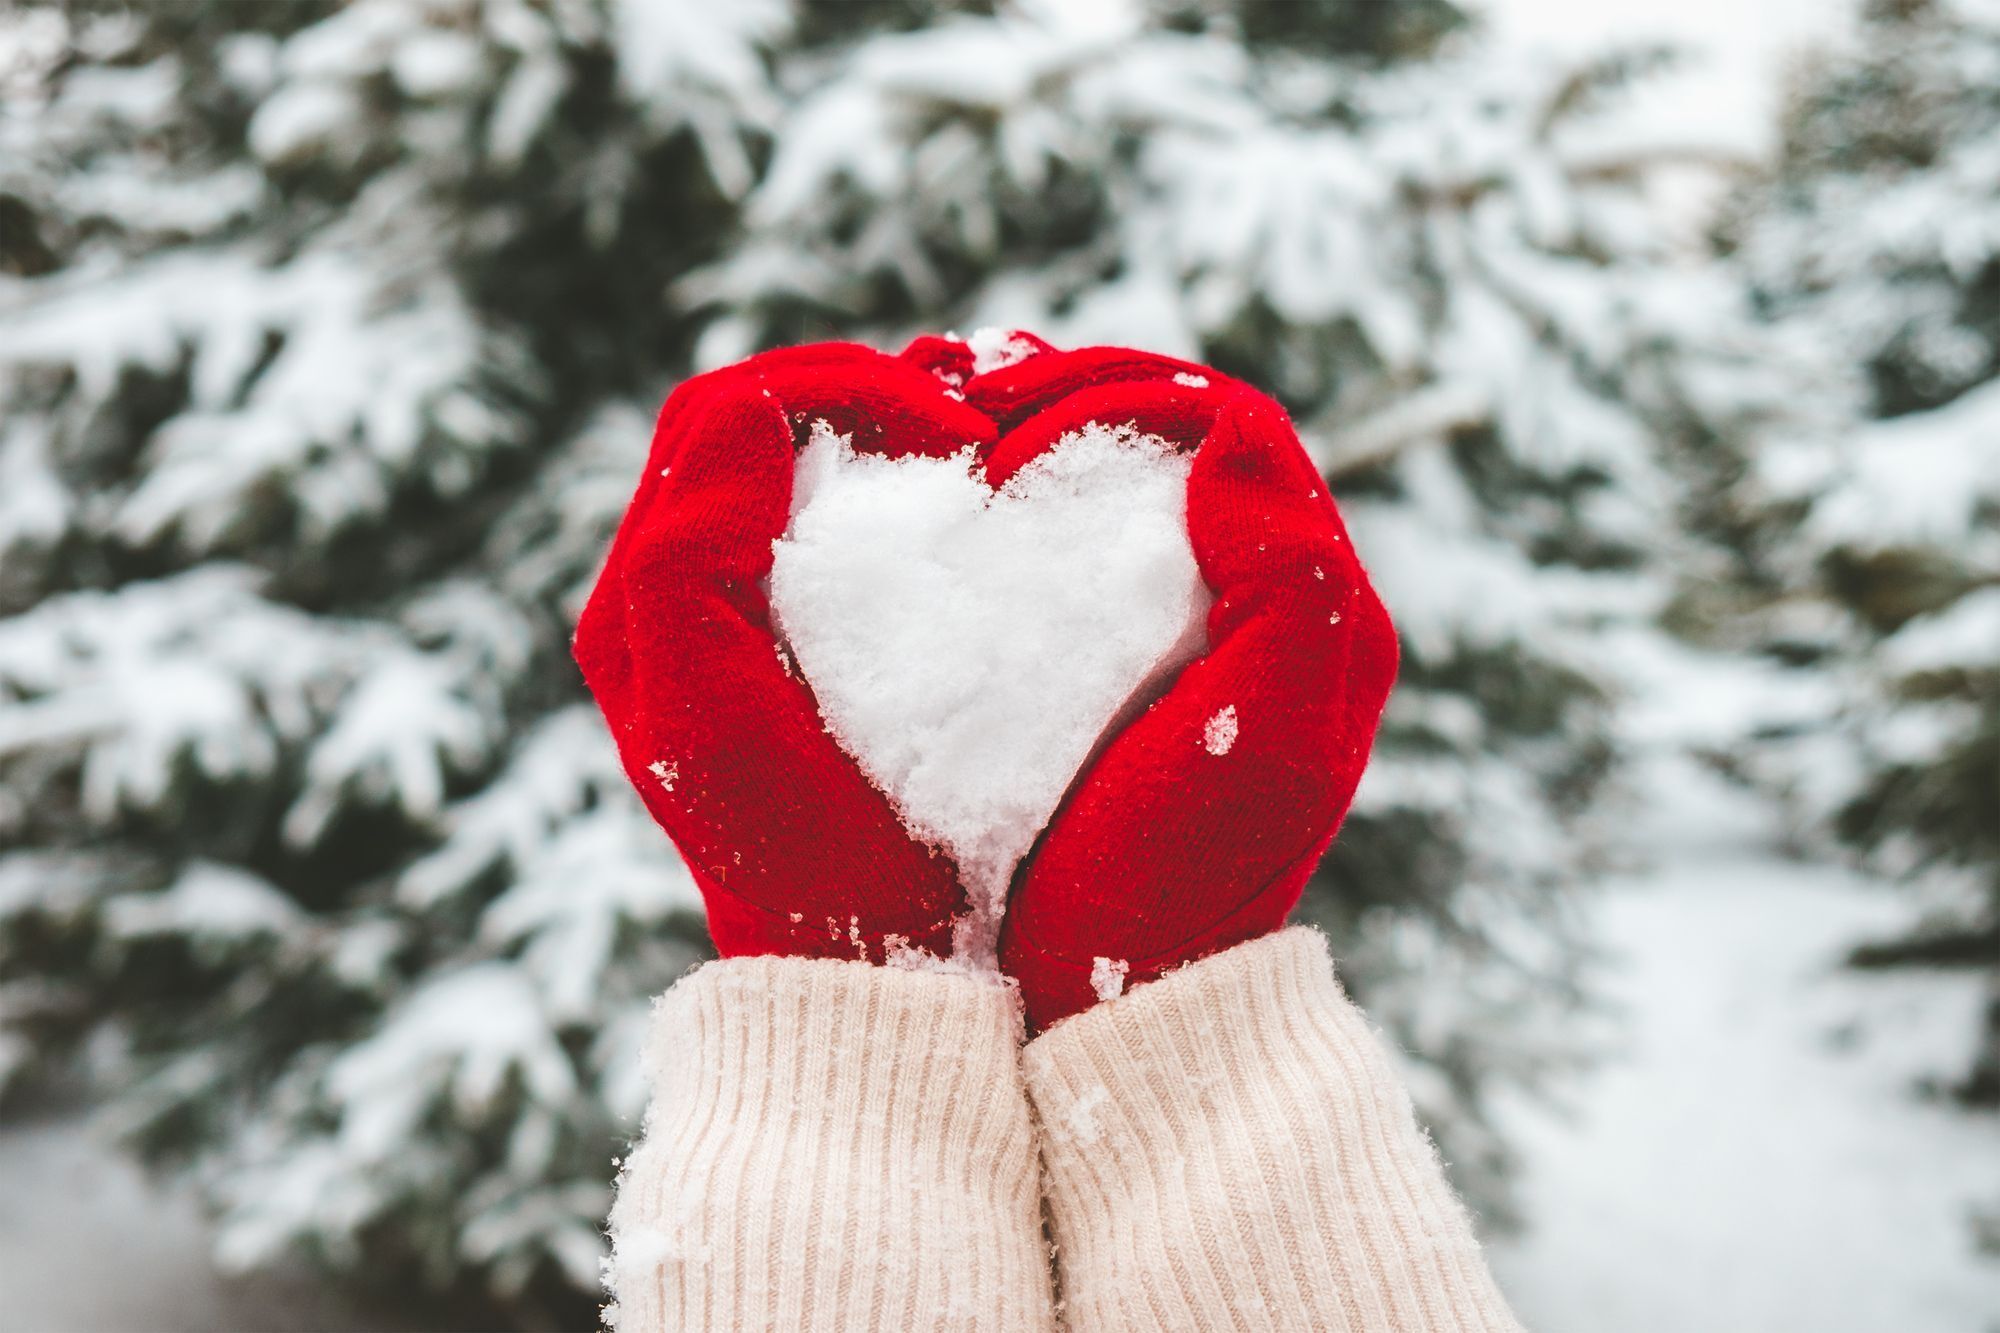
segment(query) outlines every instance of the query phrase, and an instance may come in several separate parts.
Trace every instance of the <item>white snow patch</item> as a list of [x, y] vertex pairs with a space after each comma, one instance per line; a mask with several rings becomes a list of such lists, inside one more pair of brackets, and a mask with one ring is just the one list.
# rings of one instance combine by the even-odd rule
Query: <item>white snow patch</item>
[[1892, 635], [1881, 648], [1881, 661], [1891, 669], [1903, 673], [1949, 670], [1955, 668], [1979, 669], [2000, 663], [2000, 585], [1969, 593], [1944, 610], [1915, 618]]
[[1175, 383], [1186, 387], [1197, 388], [1205, 388], [1209, 386], [1210, 382], [1208, 378], [1202, 375], [1185, 372], [1177, 372], [1172, 378]]
[[172, 885], [159, 893], [125, 895], [108, 903], [106, 924], [112, 934], [124, 938], [179, 934], [222, 939], [237, 939], [258, 935], [281, 935], [304, 924], [305, 914], [277, 888], [249, 872], [221, 864], [197, 861], [189, 865]]
[[1119, 997], [1124, 991], [1130, 967], [1129, 960], [1098, 956], [1093, 959], [1090, 977], [1090, 985], [1100, 1002], [1108, 1001]]
[[1977, 530], [1982, 505], [2000, 492], [2000, 452], [1991, 443], [2000, 433], [2000, 380], [1993, 380], [1937, 409], [1871, 424], [1861, 431], [1846, 461], [1847, 472], [1816, 505], [1807, 525], [1823, 539], [1873, 551], [1901, 544], [1947, 544], [1964, 541]]
[[1209, 754], [1219, 757], [1228, 754], [1233, 747], [1239, 733], [1239, 722], [1235, 707], [1231, 705], [1223, 708], [1208, 719], [1204, 727], [1203, 746]]
[[436, 1101], [447, 1099], [468, 1118], [488, 1109], [508, 1088], [510, 1076], [517, 1076], [529, 1101], [558, 1105], [574, 1093], [574, 1073], [569, 1058], [552, 1035], [530, 982], [511, 964], [496, 961], [477, 964], [429, 981], [411, 993], [371, 1036], [346, 1049], [328, 1068], [327, 1091], [344, 1112], [339, 1138], [342, 1150], [363, 1161], [380, 1161], [410, 1142], [420, 1120]]
[[1016, 331], [999, 328], [987, 327], [975, 330], [965, 342], [974, 355], [974, 374], [979, 375], [1011, 366], [1025, 360], [1036, 352], [1035, 345]]
[[848, 440], [819, 421], [798, 460], [791, 525], [775, 546], [770, 585], [773, 616], [803, 673], [812, 682], [829, 730], [895, 805], [913, 834], [953, 856], [974, 902], [957, 942], [961, 956], [990, 962], [1010, 876], [1097, 745], [1204, 647], [1207, 595], [1184, 526], [1188, 459], [1154, 436], [1094, 423], [1068, 435], [996, 492], [987, 486], [970, 451], [948, 458], [887, 459], [853, 452]]
[[677, 764], [664, 760], [656, 760], [648, 766], [648, 770], [666, 792], [673, 792], [678, 776]]
[[1827, 1333], [1985, 1328], [2000, 1305], [2000, 1269], [1975, 1251], [1968, 1218], [1990, 1206], [2000, 1151], [1989, 1124], [1915, 1088], [1958, 1072], [1985, 995], [1976, 973], [1915, 970], [1858, 974], [1839, 965], [1849, 946], [1906, 930], [1914, 909], [1907, 897], [1842, 868], [1787, 858], [1768, 814], [1689, 762], [1645, 771], [1650, 799], [1638, 836], [1662, 858], [1651, 871], [1613, 878], [1595, 909], [1598, 937], [1618, 962], [1603, 973], [1607, 1002], [1629, 1025], [1618, 1056], [1566, 1091], [1558, 1108], [1510, 1092], [1497, 1107], [1502, 1131], [1522, 1155], [1528, 1234], [1491, 1246], [1495, 1270], [1526, 1326], [1551, 1333], [1806, 1330]]

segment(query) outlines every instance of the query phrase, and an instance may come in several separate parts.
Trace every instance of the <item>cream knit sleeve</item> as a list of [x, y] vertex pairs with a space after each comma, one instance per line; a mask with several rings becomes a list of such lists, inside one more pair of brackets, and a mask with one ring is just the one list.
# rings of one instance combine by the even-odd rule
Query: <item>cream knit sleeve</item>
[[1294, 927], [1212, 956], [1054, 1026], [1025, 1048], [1026, 1083], [1041, 1122], [1048, 1197], [1067, 1318], [1074, 1333], [1114, 1330], [1344, 1330], [1395, 1333], [1519, 1330], [1482, 1259], [1468, 1220], [1380, 1045], [1335, 979], [1323, 936]]
[[611, 1218], [613, 1322], [620, 1333], [678, 1330], [1054, 1330], [1035, 1141], [1019, 1071], [1018, 1021], [1009, 994], [996, 984], [961, 976], [824, 960], [745, 958], [708, 964], [681, 981], [657, 1005], [647, 1053], [654, 1093], [642, 1142], [624, 1168]]

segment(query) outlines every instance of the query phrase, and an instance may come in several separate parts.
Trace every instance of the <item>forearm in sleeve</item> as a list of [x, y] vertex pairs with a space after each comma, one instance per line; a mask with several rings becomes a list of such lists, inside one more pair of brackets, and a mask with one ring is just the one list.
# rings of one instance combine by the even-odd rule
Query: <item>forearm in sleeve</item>
[[1038, 1160], [1018, 1063], [1017, 1021], [1009, 994], [991, 980], [824, 960], [743, 957], [705, 965], [680, 982], [658, 1003], [648, 1044], [653, 1096], [642, 1141], [625, 1166], [611, 1218], [613, 1322], [621, 1333], [674, 1330], [1049, 1330], [1055, 1328], [1039, 1192]]
[[1025, 1076], [1039, 1117], [1062, 1300], [1073, 1333], [1113, 1330], [1344, 1330], [1372, 1333], [1472, 1333], [1519, 1329], [1489, 1274], [1468, 1219], [1378, 1040], [1337, 983], [1323, 936], [1294, 927], [1204, 959], [1056, 1025], [1025, 1047]]

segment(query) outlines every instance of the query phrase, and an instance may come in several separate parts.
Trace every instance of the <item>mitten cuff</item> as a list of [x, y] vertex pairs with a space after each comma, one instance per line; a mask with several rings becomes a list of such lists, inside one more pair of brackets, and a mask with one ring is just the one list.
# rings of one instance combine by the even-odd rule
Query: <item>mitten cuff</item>
[[1243, 1329], [1518, 1330], [1487, 1270], [1472, 1231], [1383, 1047], [1335, 979], [1325, 938], [1308, 928], [1292, 928], [1225, 950], [1060, 1022], [1025, 1047], [1028, 1090], [1042, 1125], [1047, 1188], [1065, 1301], [1074, 1327]]
[[755, 956], [709, 963], [682, 980], [656, 1006], [646, 1056], [654, 1093], [642, 1143], [625, 1166], [611, 1219], [613, 1320], [623, 1333], [671, 1328], [801, 1328], [853, 1330], [1053, 1328], [1049, 1270], [1042, 1239], [1037, 1156], [1018, 1068], [1019, 1019], [1010, 993], [987, 979], [842, 961]]

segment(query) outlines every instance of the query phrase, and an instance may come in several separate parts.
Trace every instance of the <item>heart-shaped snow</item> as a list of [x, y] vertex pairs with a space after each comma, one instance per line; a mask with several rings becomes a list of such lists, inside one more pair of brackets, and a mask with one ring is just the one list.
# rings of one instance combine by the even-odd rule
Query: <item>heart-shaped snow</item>
[[769, 594], [782, 641], [813, 687], [828, 729], [895, 805], [912, 834], [953, 855], [974, 907], [958, 938], [958, 953], [989, 960], [1012, 874], [1099, 743], [1202, 649], [1209, 601], [1187, 538], [1185, 489], [1191, 459], [1155, 436], [1095, 423], [1065, 435], [994, 492], [970, 450], [953, 458], [890, 458], [853, 452], [848, 439], [819, 421], [797, 461], [791, 522], [775, 547]]

